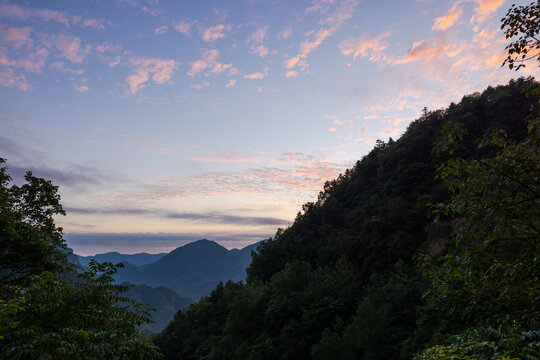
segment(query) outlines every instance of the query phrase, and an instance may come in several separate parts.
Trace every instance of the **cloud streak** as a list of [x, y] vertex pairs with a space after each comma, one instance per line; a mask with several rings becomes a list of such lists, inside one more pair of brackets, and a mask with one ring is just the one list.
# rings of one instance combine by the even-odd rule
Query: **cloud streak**
[[288, 220], [272, 217], [264, 217], [242, 216], [211, 212], [207, 213], [180, 212], [130, 208], [87, 208], [65, 207], [66, 212], [74, 214], [93, 215], [137, 215], [152, 216], [175, 220], [185, 220], [215, 224], [243, 225], [258, 226], [278, 226], [287, 224]]

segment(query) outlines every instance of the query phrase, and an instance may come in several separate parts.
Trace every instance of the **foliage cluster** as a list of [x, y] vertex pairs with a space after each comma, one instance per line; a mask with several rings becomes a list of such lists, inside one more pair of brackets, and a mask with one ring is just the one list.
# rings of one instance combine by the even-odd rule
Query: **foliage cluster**
[[0, 359], [147, 359], [158, 358], [160, 354], [151, 340], [143, 340], [138, 326], [150, 321], [148, 308], [121, 295], [128, 287], [113, 284], [113, 276], [117, 270], [111, 263], [91, 263], [86, 271], [75, 275], [66, 258], [66, 245], [62, 237], [62, 229], [55, 225], [53, 215], [64, 214], [56, 187], [49, 181], [35, 177], [29, 172], [25, 175], [26, 184], [19, 186], [12, 184], [5, 165], [5, 159], [0, 160]]

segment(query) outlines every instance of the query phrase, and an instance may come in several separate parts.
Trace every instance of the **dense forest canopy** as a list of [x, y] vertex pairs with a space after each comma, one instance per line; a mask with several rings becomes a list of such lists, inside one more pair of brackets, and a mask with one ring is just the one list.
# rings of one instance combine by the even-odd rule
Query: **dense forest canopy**
[[229, 282], [215, 289], [210, 296], [182, 311], [155, 340], [167, 359], [329, 359], [409, 359], [426, 349], [419, 359], [438, 358], [464, 353], [489, 356], [508, 355], [526, 358], [538, 353], [538, 248], [540, 171], [538, 142], [537, 97], [526, 95], [527, 90], [539, 86], [534, 80], [521, 78], [504, 86], [490, 87], [483, 92], [466, 96], [458, 103], [441, 110], [429, 111], [412, 123], [399, 140], [379, 141], [373, 150], [338, 178], [325, 184], [316, 202], [305, 204], [292, 225], [261, 244], [250, 265], [246, 284]]

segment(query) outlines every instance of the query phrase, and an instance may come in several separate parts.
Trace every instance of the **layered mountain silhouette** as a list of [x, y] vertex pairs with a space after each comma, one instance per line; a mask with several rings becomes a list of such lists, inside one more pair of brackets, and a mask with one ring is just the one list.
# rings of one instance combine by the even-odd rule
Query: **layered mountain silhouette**
[[119, 270], [116, 279], [118, 283], [128, 282], [132, 284], [144, 284], [155, 287], [164, 286], [190, 298], [197, 299], [210, 293], [216, 286], [220, 282], [245, 280], [247, 267], [251, 261], [251, 252], [256, 249], [257, 244], [250, 245], [240, 250], [236, 249], [229, 250], [213, 241], [203, 239], [185, 245], [176, 249], [154, 262], [142, 266], [138, 266], [123, 260], [125, 267]]
[[105, 262], [110, 262], [114, 264], [122, 262], [124, 263], [127, 262], [136, 266], [141, 266], [157, 261], [166, 255], [168, 253], [150, 254], [146, 253], [128, 254], [123, 254], [116, 252], [108, 252], [108, 253], [93, 255], [95, 256], [82, 256], [78, 255], [78, 262], [83, 266], [87, 266], [91, 260], [95, 260], [100, 263]]

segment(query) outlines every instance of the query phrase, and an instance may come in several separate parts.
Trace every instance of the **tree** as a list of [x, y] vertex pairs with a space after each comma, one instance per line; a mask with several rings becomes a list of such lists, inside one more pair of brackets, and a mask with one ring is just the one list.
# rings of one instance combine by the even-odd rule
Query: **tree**
[[[5, 166], [0, 166], [0, 239], [1, 243], [0, 262], [0, 358], [19, 359], [154, 359], [160, 356], [151, 340], [144, 340], [138, 326], [150, 321], [148, 308], [121, 295], [128, 287], [113, 284], [113, 276], [117, 271], [115, 266], [109, 263], [91, 263], [86, 271], [74, 276], [75, 280], [61, 281], [62, 276], [70, 269], [65, 254], [66, 245], [62, 237], [62, 229], [55, 225], [53, 215], [64, 214], [56, 187], [49, 181], [33, 176], [31, 172], [26, 173], [24, 186], [10, 185], [11, 179]], [[5, 160], [0, 158], [0, 165], [5, 164]]]
[[55, 359], [151, 359], [159, 357], [157, 350], [151, 341], [141, 339], [141, 334], [137, 327], [150, 321], [148, 310], [143, 305], [120, 295], [128, 287], [113, 284], [113, 276], [116, 272], [116, 267], [109, 263], [100, 264], [94, 261], [88, 265], [88, 270], [80, 274], [76, 283], [72, 284], [59, 280], [51, 271], [32, 276], [29, 286], [20, 290], [26, 301], [22, 310], [15, 313], [14, 319], [18, 325], [3, 331], [4, 339], [0, 345], [0, 357], [30, 359], [36, 358]]
[[505, 33], [506, 39], [510, 39], [519, 36], [516, 40], [512, 41], [506, 48], [508, 55], [502, 66], [508, 65], [510, 69], [515, 68], [516, 71], [525, 66], [525, 61], [534, 60], [540, 62], [540, 40], [539, 36], [540, 30], [540, 0], [525, 6], [520, 6], [512, 5], [505, 16], [502, 20], [501, 29], [505, 29]]
[[[437, 220], [452, 219], [454, 247], [440, 259], [440, 264], [428, 268], [427, 273], [433, 282], [429, 294], [440, 310], [449, 314], [462, 323], [472, 325], [472, 329], [451, 338], [449, 346], [437, 346], [424, 352], [418, 359], [465, 359], [472, 355], [484, 358], [498, 358], [504, 356], [519, 356], [524, 358], [540, 353], [540, 311], [538, 307], [540, 297], [540, 117], [528, 119], [528, 135], [520, 142], [508, 137], [505, 131], [499, 130], [485, 136], [478, 141], [477, 151], [471, 158], [453, 158], [443, 163], [438, 169], [438, 177], [446, 183], [450, 192], [450, 198], [448, 202], [431, 206]], [[458, 124], [445, 127], [447, 137], [437, 145], [437, 149], [455, 153], [466, 131]], [[494, 156], [485, 156], [494, 152]]]
[[66, 246], [62, 237], [62, 228], [55, 226], [53, 215], [66, 215], [61, 205], [57, 187], [50, 182], [41, 178], [34, 177], [31, 172], [27, 172], [25, 176], [26, 183], [21, 186], [14, 185], [10, 186], [11, 179], [4, 165], [6, 160], [0, 157], [0, 285], [15, 284], [21, 283], [29, 276], [39, 274], [43, 271], [61, 272], [67, 269], [68, 265], [64, 250]]

